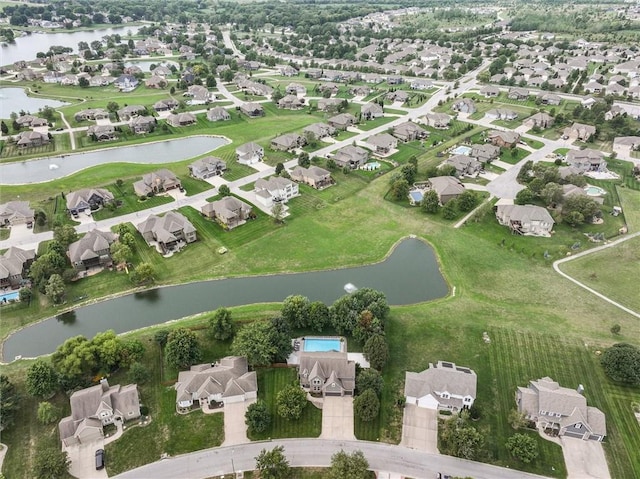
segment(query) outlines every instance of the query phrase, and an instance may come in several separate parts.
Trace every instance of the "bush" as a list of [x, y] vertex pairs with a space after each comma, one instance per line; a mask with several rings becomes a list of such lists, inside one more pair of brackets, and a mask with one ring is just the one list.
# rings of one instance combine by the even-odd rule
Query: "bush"
[[271, 416], [265, 401], [259, 400], [248, 406], [245, 416], [245, 422], [248, 428], [251, 433], [263, 433], [268, 429], [271, 423]]
[[380, 402], [377, 395], [373, 389], [368, 389], [354, 399], [353, 404], [354, 412], [359, 419], [365, 422], [369, 422], [378, 417], [380, 409]]
[[640, 349], [630, 344], [624, 343], [617, 343], [605, 351], [602, 357], [601, 362], [605, 372], [612, 380], [633, 385], [640, 385]]
[[510, 437], [509, 437], [505, 444], [506, 448], [510, 452], [512, 456], [525, 463], [529, 463], [538, 457], [537, 442], [531, 437], [524, 434], [516, 434]]
[[289, 420], [293, 419], [296, 420], [300, 418], [304, 409], [307, 404], [306, 393], [296, 382], [284, 388], [277, 393], [276, 404], [278, 415]]
[[151, 375], [148, 369], [141, 363], [137, 362], [133, 362], [129, 369], [129, 380], [133, 383], [139, 384], [143, 384], [150, 379]]

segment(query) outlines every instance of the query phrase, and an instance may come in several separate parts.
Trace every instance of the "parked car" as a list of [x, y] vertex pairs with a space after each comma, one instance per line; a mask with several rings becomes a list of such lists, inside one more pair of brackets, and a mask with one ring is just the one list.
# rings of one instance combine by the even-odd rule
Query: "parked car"
[[95, 453], [95, 458], [96, 470], [100, 470], [104, 468], [105, 466], [105, 453], [104, 449], [97, 449]]

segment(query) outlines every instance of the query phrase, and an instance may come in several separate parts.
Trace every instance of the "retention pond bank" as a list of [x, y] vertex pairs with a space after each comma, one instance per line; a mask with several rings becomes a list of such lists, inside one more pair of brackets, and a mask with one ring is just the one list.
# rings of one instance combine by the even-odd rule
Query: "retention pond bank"
[[77, 335], [83, 335], [90, 338], [98, 332], [112, 329], [121, 333], [220, 308], [256, 303], [279, 302], [293, 294], [300, 294], [308, 297], [311, 301], [321, 301], [329, 305], [345, 293], [344, 284], [351, 283], [358, 288], [371, 288], [384, 292], [390, 305], [406, 305], [437, 299], [447, 295], [448, 287], [440, 271], [436, 257], [431, 247], [418, 239], [406, 239], [399, 243], [390, 255], [382, 262], [366, 266], [333, 270], [291, 274], [284, 274], [216, 280], [159, 288], [140, 293], [136, 293], [82, 307], [72, 312], [31, 325], [11, 335], [3, 344], [3, 361], [8, 362], [19, 356], [32, 357], [51, 353], [67, 339]]

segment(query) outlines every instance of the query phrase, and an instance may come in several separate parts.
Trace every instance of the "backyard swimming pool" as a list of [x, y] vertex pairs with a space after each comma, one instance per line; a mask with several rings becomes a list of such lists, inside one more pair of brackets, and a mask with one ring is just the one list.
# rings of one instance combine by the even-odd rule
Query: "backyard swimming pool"
[[471, 154], [472, 148], [468, 146], [462, 145], [460, 145], [453, 149], [451, 153], [455, 155], [467, 155], [467, 156]]
[[303, 351], [308, 352], [327, 352], [331, 351], [342, 352], [342, 348], [343, 342], [338, 338], [320, 338], [308, 337], [304, 339]]
[[9, 301], [13, 301], [18, 300], [19, 296], [19, 292], [15, 291], [11, 292], [0, 294], [0, 303], [5, 303]]
[[371, 171], [379, 169], [381, 165], [380, 164], [379, 162], [373, 161], [374, 162], [369, 162], [362, 166], [361, 169], [368, 171]]
[[589, 196], [596, 197], [603, 196], [607, 193], [606, 192], [605, 190], [599, 187], [592, 185], [587, 185], [584, 189], [585, 193]]

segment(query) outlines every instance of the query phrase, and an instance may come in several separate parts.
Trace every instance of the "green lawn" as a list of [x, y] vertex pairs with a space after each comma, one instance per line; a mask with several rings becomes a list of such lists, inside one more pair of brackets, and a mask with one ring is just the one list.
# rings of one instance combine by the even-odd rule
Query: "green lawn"
[[511, 149], [503, 148], [499, 159], [504, 162], [514, 165], [518, 163], [523, 159], [527, 157], [530, 153], [530, 152], [521, 148], [516, 147], [515, 149]]
[[640, 230], [640, 194], [638, 191], [622, 187], [619, 184], [616, 188], [617, 193], [621, 203], [619, 206], [622, 206], [625, 219], [630, 232], [635, 232]]
[[93, 213], [93, 218], [98, 221], [143, 210], [171, 202], [174, 199], [167, 195], [157, 195], [148, 198], [143, 201], [135, 194], [132, 184], [140, 179], [138, 178], [123, 180], [123, 184], [119, 186], [115, 183], [107, 186], [107, 189], [112, 192], [116, 201], [122, 202], [122, 205], [114, 209], [107, 207], [101, 209]]
[[[640, 238], [636, 237], [614, 248], [611, 248], [562, 264], [560, 269], [588, 286], [635, 311], [640, 312], [640, 296], [638, 292], [638, 285], [634, 278], [638, 278], [640, 274]], [[617, 321], [611, 317], [610, 321], [612, 326]], [[627, 339], [633, 341], [632, 337]]]
[[388, 123], [397, 119], [394, 117], [380, 117], [375, 119], [364, 122], [364, 121], [355, 126], [359, 129], [363, 131], [368, 131]]
[[530, 147], [534, 149], [539, 149], [543, 147], [544, 143], [538, 140], [522, 137], [522, 140]]
[[304, 409], [301, 418], [297, 420], [288, 420], [279, 416], [276, 411], [276, 396], [278, 391], [289, 384], [298, 382], [295, 368], [282, 368], [258, 369], [258, 397], [266, 402], [272, 417], [270, 428], [263, 433], [251, 436], [251, 440], [258, 440], [297, 437], [317, 437], [321, 434], [322, 420], [322, 411], [309, 403]]

